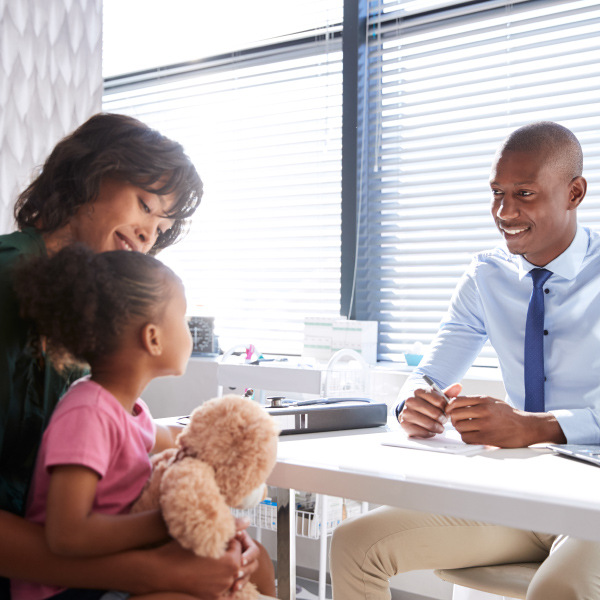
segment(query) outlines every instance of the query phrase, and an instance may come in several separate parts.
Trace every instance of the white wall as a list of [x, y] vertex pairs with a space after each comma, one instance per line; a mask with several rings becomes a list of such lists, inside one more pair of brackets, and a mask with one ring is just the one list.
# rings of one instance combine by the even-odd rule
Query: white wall
[[153, 380], [144, 392], [142, 396], [155, 418], [186, 415], [190, 414], [193, 409], [209, 399], [217, 395], [217, 364], [215, 360], [194, 357], [189, 360], [185, 375], [180, 377], [165, 377]]
[[12, 210], [18, 194], [30, 182], [33, 169], [40, 165], [58, 141], [93, 114], [100, 111], [102, 91], [102, 0], [0, 0], [0, 234], [14, 230]]

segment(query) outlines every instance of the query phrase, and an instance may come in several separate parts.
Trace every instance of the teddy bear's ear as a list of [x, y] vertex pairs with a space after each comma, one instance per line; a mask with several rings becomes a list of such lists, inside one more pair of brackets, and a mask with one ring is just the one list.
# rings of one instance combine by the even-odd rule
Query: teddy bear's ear
[[164, 519], [171, 535], [184, 547], [191, 550], [199, 556], [218, 558], [225, 552], [228, 542], [235, 534], [235, 521], [215, 482], [213, 469], [205, 463], [192, 457], [187, 457], [175, 463], [164, 473], [160, 491], [160, 503]]

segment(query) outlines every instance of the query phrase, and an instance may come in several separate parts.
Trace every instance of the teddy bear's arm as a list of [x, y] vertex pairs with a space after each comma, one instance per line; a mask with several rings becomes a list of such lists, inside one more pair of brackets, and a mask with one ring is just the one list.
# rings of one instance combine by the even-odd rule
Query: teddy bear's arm
[[190, 549], [197, 555], [218, 558], [225, 552], [228, 541], [235, 535], [235, 521], [215, 482], [213, 469], [207, 464], [195, 458], [185, 458], [168, 468], [163, 475], [160, 493], [160, 503], [164, 518], [170, 533], [184, 547]]
[[159, 501], [159, 493], [161, 480], [165, 470], [172, 462], [177, 452], [175, 448], [171, 448], [151, 457], [152, 471], [151, 475], [139, 497], [133, 505], [131, 509], [132, 513], [142, 512], [148, 510], [157, 510], [160, 508]]

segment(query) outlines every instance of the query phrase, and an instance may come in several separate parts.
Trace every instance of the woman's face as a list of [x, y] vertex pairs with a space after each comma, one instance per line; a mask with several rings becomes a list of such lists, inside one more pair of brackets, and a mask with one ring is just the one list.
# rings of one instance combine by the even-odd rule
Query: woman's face
[[126, 250], [147, 253], [155, 243], [159, 233], [164, 232], [172, 226], [173, 220], [164, 215], [174, 203], [173, 195], [161, 196], [119, 179], [105, 178], [101, 184], [98, 197], [94, 202], [81, 206], [72, 218], [69, 224], [73, 241], [84, 243], [97, 252], [116, 250]]

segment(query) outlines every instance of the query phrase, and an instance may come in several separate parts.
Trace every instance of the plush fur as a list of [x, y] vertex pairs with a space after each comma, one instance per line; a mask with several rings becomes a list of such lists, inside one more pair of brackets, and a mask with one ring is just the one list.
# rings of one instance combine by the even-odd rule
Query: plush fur
[[[229, 508], [239, 506], [261, 486], [266, 490], [265, 482], [275, 463], [279, 430], [273, 418], [259, 405], [250, 399], [230, 395], [208, 401], [193, 412], [189, 422], [177, 439], [178, 449], [169, 449], [153, 457], [153, 474], [132, 510], [136, 512], [160, 507], [170, 533], [182, 546], [201, 556], [217, 558], [223, 555], [228, 543], [235, 534], [235, 521]], [[251, 583], [232, 597], [238, 600], [252, 600], [258, 596], [257, 590]]]

